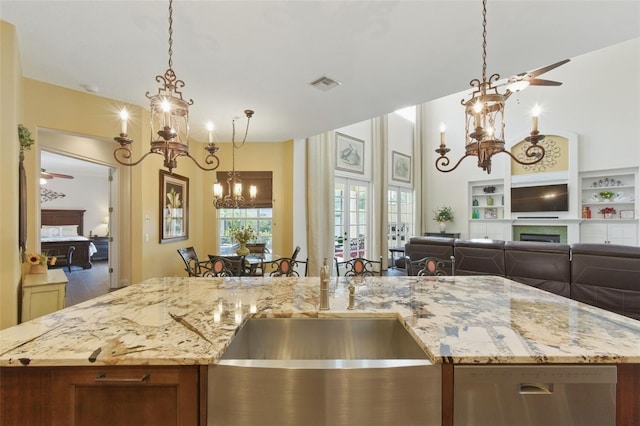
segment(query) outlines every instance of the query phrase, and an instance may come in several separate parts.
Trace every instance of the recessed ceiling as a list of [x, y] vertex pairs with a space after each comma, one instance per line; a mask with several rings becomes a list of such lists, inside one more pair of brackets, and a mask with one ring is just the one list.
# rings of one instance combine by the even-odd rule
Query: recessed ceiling
[[[192, 136], [206, 141], [205, 122], [214, 120], [218, 140], [230, 141], [231, 121], [247, 108], [255, 110], [248, 139], [252, 141], [277, 141], [307, 137], [468, 89], [468, 81], [481, 76], [482, 7], [479, 1], [174, 1], [173, 70], [185, 83], [183, 94], [195, 102], [191, 109]], [[147, 107], [146, 92], [156, 92], [155, 75], [163, 74], [168, 65], [168, 1], [19, 1], [1, 0], [0, 18], [16, 26], [24, 76], [76, 90], [90, 90], [101, 96]], [[516, 1], [488, 1], [487, 72], [507, 77], [640, 36], [640, 1]], [[343, 83], [329, 91], [319, 91], [308, 83], [322, 76], [328, 76]]]

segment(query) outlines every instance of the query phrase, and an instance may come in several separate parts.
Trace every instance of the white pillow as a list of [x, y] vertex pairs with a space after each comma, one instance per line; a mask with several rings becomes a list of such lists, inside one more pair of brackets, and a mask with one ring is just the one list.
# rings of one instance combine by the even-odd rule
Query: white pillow
[[65, 225], [60, 227], [61, 232], [61, 236], [65, 237], [78, 236], [78, 225]]
[[41, 231], [41, 236], [44, 237], [57, 237], [61, 236], [62, 232], [60, 226], [53, 226], [43, 225]]

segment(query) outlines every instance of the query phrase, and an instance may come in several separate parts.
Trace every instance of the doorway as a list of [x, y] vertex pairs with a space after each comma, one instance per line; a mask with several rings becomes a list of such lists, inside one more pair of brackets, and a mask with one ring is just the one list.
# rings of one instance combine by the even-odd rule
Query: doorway
[[[103, 142], [95, 139], [83, 138], [80, 145], [76, 144], [72, 147], [83, 147], [70, 152], [63, 142], [70, 139], [77, 141], [80, 137], [39, 129], [39, 139], [41, 143], [40, 166], [43, 178], [40, 187], [39, 218], [42, 209], [56, 209], [85, 210], [82, 236], [91, 240], [91, 251], [96, 250], [91, 257], [92, 268], [85, 269], [75, 266], [63, 268], [70, 279], [70, 296], [68, 301], [74, 303], [94, 297], [120, 287], [120, 277], [118, 263], [119, 244], [117, 240], [119, 215], [117, 214], [119, 179], [118, 169], [100, 159], [100, 153]], [[77, 281], [81, 283], [79, 293], [74, 296], [71, 284]]]

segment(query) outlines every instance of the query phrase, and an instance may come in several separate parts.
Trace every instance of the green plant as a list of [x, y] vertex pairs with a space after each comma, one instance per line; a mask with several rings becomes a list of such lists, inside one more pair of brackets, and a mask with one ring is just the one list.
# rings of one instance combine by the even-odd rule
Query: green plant
[[18, 127], [18, 131], [19, 141], [22, 149], [29, 150], [30, 150], [31, 145], [33, 145], [35, 141], [34, 140], [31, 136], [30, 130], [21, 124], [19, 124]]
[[437, 208], [434, 212], [435, 215], [434, 220], [438, 222], [453, 222], [454, 220], [454, 216], [452, 208], [449, 206], [444, 206]]
[[600, 193], [599, 191], [599, 196], [604, 199], [611, 199], [614, 195], [614, 193], [610, 191], [601, 191]]
[[236, 240], [241, 243], [245, 243], [251, 240], [255, 240], [257, 236], [256, 233], [250, 225], [244, 226], [239, 228], [235, 227], [231, 228], [229, 232], [232, 237]]

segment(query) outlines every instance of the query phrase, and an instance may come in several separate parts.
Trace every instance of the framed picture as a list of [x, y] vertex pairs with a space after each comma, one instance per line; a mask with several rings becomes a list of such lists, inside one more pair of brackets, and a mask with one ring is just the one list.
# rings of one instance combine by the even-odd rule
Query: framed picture
[[634, 217], [634, 210], [621, 210], [620, 213], [620, 218], [623, 219], [633, 219]]
[[336, 169], [355, 173], [364, 174], [364, 141], [336, 132]]
[[392, 151], [392, 179], [398, 181], [410, 183], [411, 181], [412, 170], [411, 167], [411, 157], [407, 155], [394, 151]]
[[497, 208], [486, 208], [484, 214], [485, 219], [497, 219]]
[[188, 178], [176, 174], [172, 174], [164, 170], [160, 170], [160, 192], [159, 196], [160, 202], [160, 243], [166, 243], [188, 239], [188, 205], [189, 197]]

